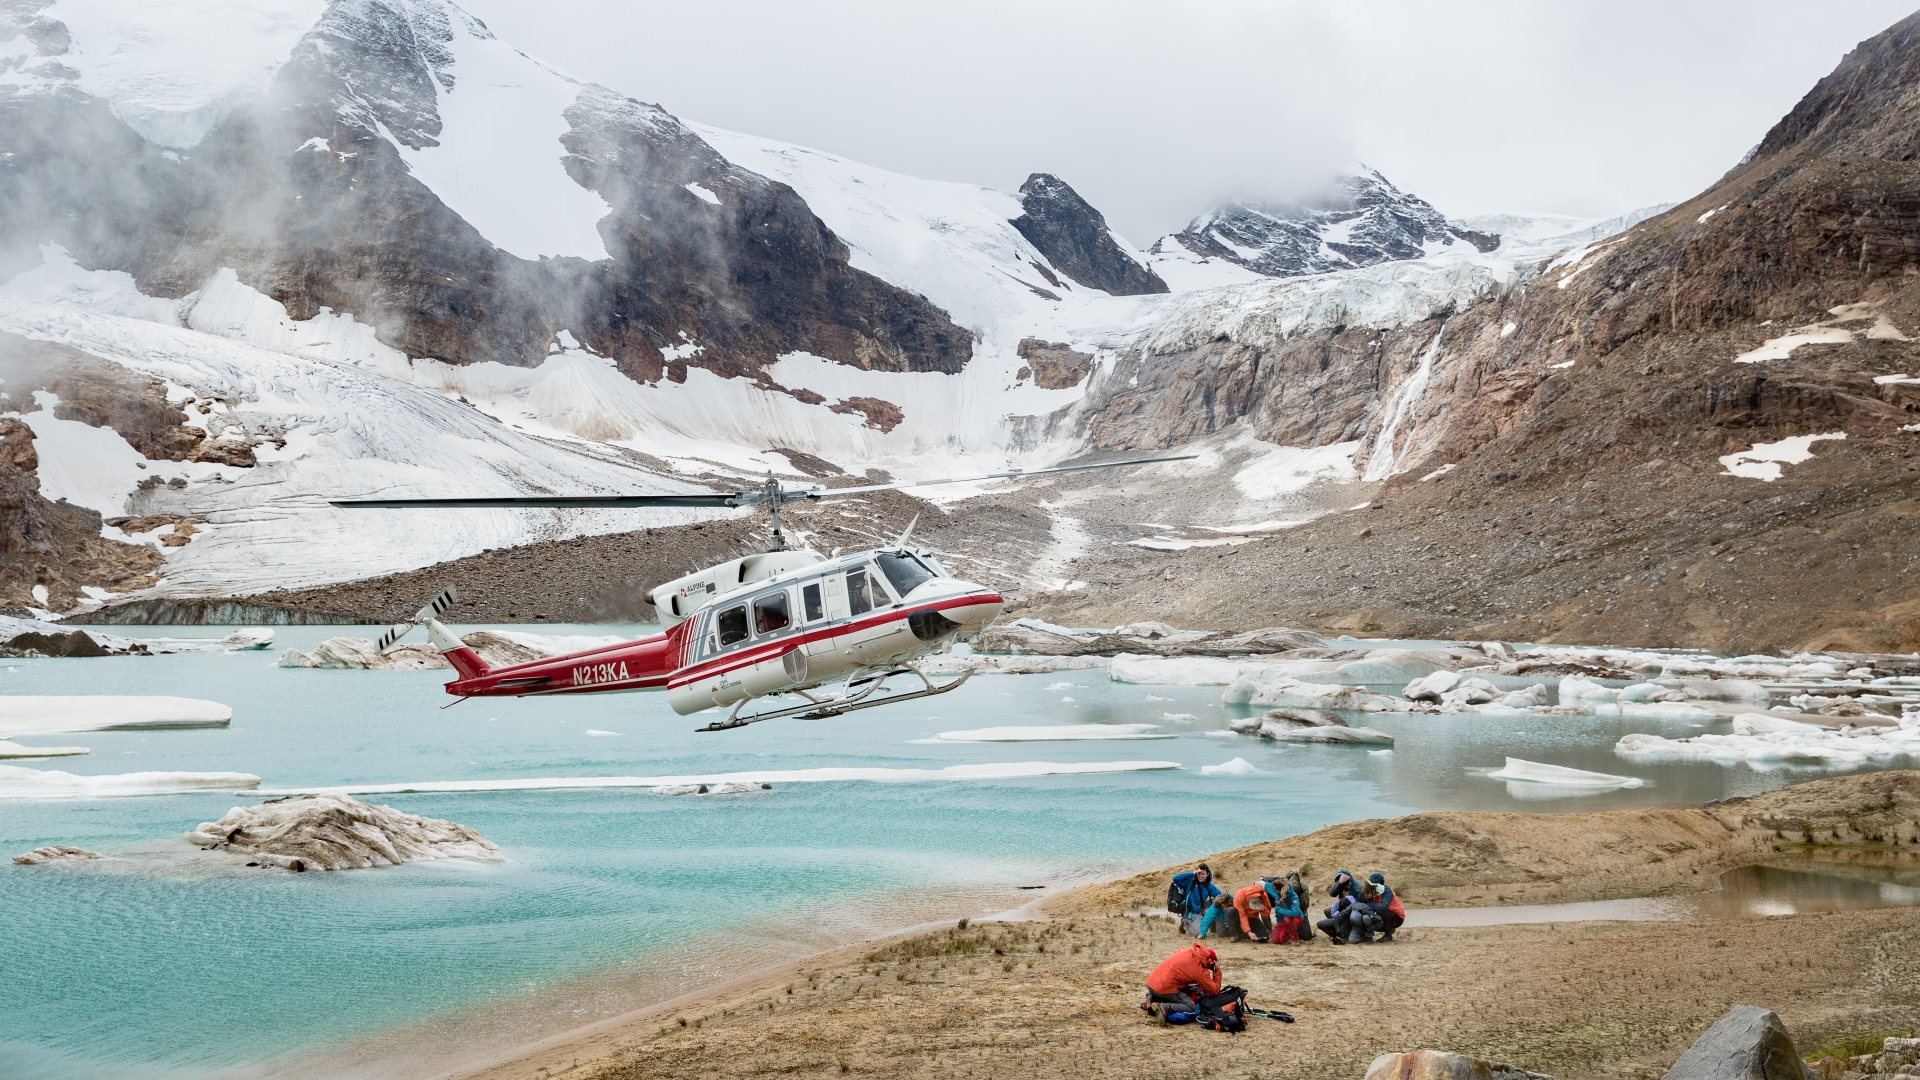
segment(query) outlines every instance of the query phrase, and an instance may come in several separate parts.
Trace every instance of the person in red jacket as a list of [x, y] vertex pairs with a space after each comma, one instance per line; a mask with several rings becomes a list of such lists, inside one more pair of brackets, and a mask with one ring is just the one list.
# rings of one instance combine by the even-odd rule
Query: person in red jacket
[[1154, 969], [1147, 979], [1148, 1001], [1173, 1006], [1172, 1011], [1191, 1012], [1196, 1011], [1198, 997], [1220, 993], [1222, 981], [1216, 952], [1196, 942], [1176, 951]]

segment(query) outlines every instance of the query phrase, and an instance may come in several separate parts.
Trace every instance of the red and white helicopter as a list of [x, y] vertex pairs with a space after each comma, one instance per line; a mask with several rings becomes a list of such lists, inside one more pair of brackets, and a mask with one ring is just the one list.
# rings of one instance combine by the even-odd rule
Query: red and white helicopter
[[[779, 518], [780, 505], [912, 487], [1188, 460], [1189, 455], [991, 473], [980, 476], [839, 488], [784, 488], [772, 476], [758, 489], [708, 494], [607, 496], [340, 500], [331, 505], [356, 509], [731, 507], [765, 504], [771, 512], [775, 550], [737, 558], [660, 585], [650, 593], [664, 626], [664, 632], [615, 645], [495, 669], [436, 619], [457, 599], [453, 589], [443, 591], [409, 621], [392, 627], [377, 643], [382, 652], [418, 626], [458, 673], [445, 690], [456, 697], [552, 695], [666, 690], [671, 707], [681, 715], [732, 705], [728, 716], [699, 730], [721, 730], [785, 716], [823, 717], [950, 692], [970, 675], [935, 684], [914, 663], [984, 629], [1000, 614], [1005, 600], [994, 588], [954, 578], [929, 551], [909, 545], [913, 524], [890, 546], [830, 557], [808, 549], [787, 549]], [[918, 678], [919, 688], [898, 695], [884, 688], [889, 678], [908, 675]], [[750, 704], [779, 695], [793, 695], [801, 701], [745, 714]]]

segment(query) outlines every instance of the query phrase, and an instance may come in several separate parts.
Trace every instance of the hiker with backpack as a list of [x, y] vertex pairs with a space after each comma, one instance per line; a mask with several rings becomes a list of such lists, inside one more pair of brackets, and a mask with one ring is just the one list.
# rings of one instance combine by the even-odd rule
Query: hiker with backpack
[[1206, 920], [1213, 901], [1224, 894], [1213, 882], [1210, 867], [1205, 863], [1200, 863], [1194, 870], [1175, 875], [1170, 885], [1168, 895], [1168, 911], [1179, 917], [1181, 932], [1199, 937], [1205, 933], [1202, 923]]
[[1164, 1012], [1192, 1013], [1198, 1011], [1198, 1000], [1221, 992], [1221, 976], [1216, 951], [1196, 942], [1175, 951], [1147, 977], [1148, 1002], [1172, 1007]]
[[1368, 882], [1377, 892], [1377, 898], [1368, 903], [1379, 922], [1380, 942], [1392, 941], [1394, 931], [1404, 924], [1405, 909], [1393, 891], [1385, 882], [1384, 875], [1377, 871], [1369, 874]]

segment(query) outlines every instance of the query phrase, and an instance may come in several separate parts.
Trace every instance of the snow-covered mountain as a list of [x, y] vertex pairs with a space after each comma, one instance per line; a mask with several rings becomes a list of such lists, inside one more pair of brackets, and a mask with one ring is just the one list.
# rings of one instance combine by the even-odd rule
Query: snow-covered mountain
[[1449, 221], [1427, 202], [1394, 186], [1379, 171], [1362, 166], [1335, 178], [1324, 195], [1307, 201], [1234, 199], [1193, 220], [1184, 231], [1160, 238], [1149, 248], [1155, 268], [1177, 280], [1227, 285], [1231, 280], [1191, 272], [1188, 267], [1214, 259], [1265, 277], [1295, 277], [1469, 250], [1485, 252], [1498, 248], [1501, 237]]
[[[403, 570], [493, 546], [697, 517], [518, 511], [341, 525], [326, 497], [686, 490], [690, 481], [732, 483], [792, 468], [775, 447], [915, 478], [1052, 462], [1082, 450], [1089, 397], [1133, 341], [1217, 317], [1195, 291], [1238, 282], [1233, 304], [1309, 315], [1275, 320], [1285, 333], [1364, 307], [1381, 326], [1412, 319], [1511, 282], [1518, 257], [1369, 173], [1322, 207], [1212, 214], [1157, 256], [1138, 251], [1060, 178], [1035, 173], [1017, 193], [907, 177], [792, 144], [693, 124], [525, 56], [448, 0], [15, 1], [0, 8], [0, 362], [31, 353], [30, 385], [5, 384], [37, 447], [39, 494], [113, 518], [194, 522], [192, 534], [104, 528], [107, 538], [151, 545], [166, 557], [162, 591], [205, 595]], [[122, 373], [61, 396], [42, 376], [53, 345]], [[1307, 255], [1304, 284], [1270, 280], [1291, 244]], [[1340, 269], [1422, 257], [1421, 273], [1352, 275]], [[136, 420], [105, 400], [116, 392], [150, 403]], [[1125, 442], [1123, 418], [1099, 426], [1104, 443]]]

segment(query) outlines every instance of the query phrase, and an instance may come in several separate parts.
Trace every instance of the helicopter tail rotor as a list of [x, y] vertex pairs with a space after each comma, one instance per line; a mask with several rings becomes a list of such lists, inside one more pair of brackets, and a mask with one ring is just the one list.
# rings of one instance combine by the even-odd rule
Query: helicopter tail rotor
[[413, 629], [431, 623], [458, 599], [457, 591], [452, 587], [448, 587], [438, 594], [409, 621], [393, 625], [378, 641], [375, 648], [382, 654]]

